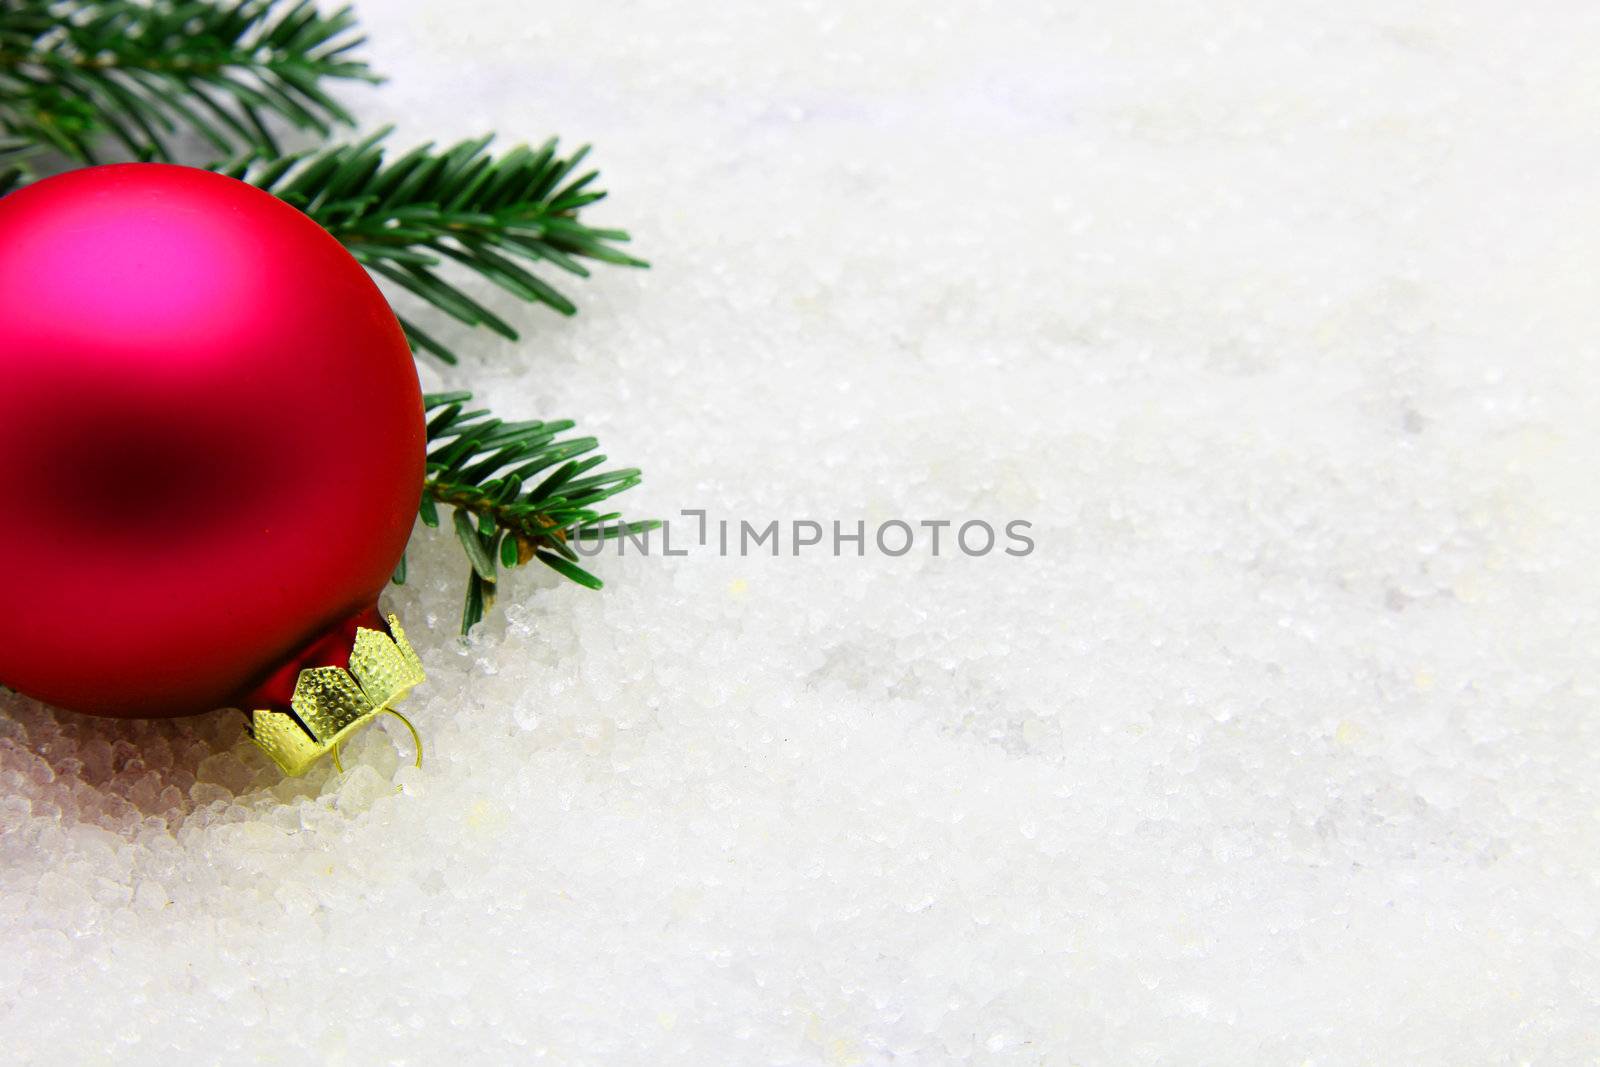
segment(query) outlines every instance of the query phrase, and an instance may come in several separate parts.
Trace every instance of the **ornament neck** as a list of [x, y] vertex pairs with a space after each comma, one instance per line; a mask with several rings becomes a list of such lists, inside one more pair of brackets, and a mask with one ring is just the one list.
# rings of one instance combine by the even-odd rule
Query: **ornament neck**
[[325, 630], [290, 656], [264, 680], [239, 696], [235, 705], [245, 710], [247, 716], [253, 708], [288, 708], [302, 670], [327, 666], [348, 668], [357, 630], [362, 627], [382, 632], [388, 629], [375, 603]]
[[[326, 661], [334, 653], [326, 646], [341, 630], [331, 631], [280, 671], [299, 670], [287, 707], [255, 707], [248, 712], [252, 739], [288, 776], [304, 775], [319, 758], [332, 753], [337, 767], [340, 743], [383, 713], [399, 716], [418, 741], [417, 766], [421, 766], [421, 745], [414, 728], [395, 708], [426, 676], [395, 615], [388, 616], [386, 630], [361, 625], [361, 614], [346, 623], [356, 627], [349, 654], [338, 657], [340, 664]], [[253, 694], [270, 698], [264, 686]]]

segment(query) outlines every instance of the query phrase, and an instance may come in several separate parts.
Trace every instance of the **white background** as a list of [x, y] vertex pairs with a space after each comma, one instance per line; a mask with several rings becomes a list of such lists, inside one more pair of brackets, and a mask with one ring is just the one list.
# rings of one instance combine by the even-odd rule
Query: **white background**
[[406, 738], [375, 729], [350, 749], [350, 773], [281, 783], [226, 714], [159, 724], [106, 724], [0, 695], [0, 1045], [8, 1062], [560, 1063], [571, 1064], [1498, 1064], [1591, 1062], [1600, 1049], [1597, 429], [1600, 11], [1580, 3], [596, 4], [367, 0], [360, 9], [387, 86], [353, 96], [365, 126], [397, 122], [396, 145], [479, 134], [592, 141], [611, 197], [592, 218], [628, 228], [653, 268], [568, 285], [584, 311], [571, 321], [492, 298], [528, 330], [520, 344], [451, 333], [470, 355], [428, 385], [470, 386], [506, 417], [572, 417], [648, 480], [623, 501], [636, 517], [701, 506], [729, 519], [1031, 519], [1033, 556], [601, 559], [598, 595], [529, 571], [507, 582], [499, 613], [468, 643], [454, 637], [465, 562], [447, 535], [427, 535], [395, 600], [432, 676], [407, 707], [430, 743], [423, 770], [396, 769]]

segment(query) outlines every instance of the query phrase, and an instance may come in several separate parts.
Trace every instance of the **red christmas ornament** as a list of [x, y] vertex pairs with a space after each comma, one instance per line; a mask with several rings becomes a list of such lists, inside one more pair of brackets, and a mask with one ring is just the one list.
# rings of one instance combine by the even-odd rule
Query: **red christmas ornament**
[[0, 683], [63, 707], [102, 715], [166, 717], [230, 706], [286, 708], [301, 668], [347, 664], [358, 624], [382, 630], [375, 604], [411, 533], [424, 475], [425, 426], [418, 380], [405, 336], [376, 285], [335, 239], [296, 209], [240, 181], [200, 170], [157, 163], [88, 168], [41, 181], [0, 199], [0, 647]]

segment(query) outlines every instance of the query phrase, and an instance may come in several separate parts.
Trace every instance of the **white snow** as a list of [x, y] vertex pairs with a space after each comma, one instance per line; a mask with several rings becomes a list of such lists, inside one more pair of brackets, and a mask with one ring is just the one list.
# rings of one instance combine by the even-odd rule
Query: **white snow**
[[1590, 1063], [1600, 1050], [1600, 516], [1594, 471], [1599, 449], [1600, 9], [1573, 3], [831, 3], [558, 5], [367, 0], [360, 9], [388, 84], [356, 97], [364, 125], [398, 122], [397, 145], [499, 129], [509, 138], [591, 140], [612, 197], [592, 217], [631, 229], [650, 272], [607, 270], [571, 287], [584, 311], [571, 322], [494, 298], [528, 333], [517, 345], [452, 333], [473, 355], [428, 384], [472, 387], [506, 416], [572, 417], [648, 480], [622, 500], [631, 515], [745, 520], [1031, 520], [1038, 550], [1023, 558], [942, 553], [601, 559], [599, 595], [529, 570], [508, 581], [500, 613], [467, 643], [454, 637], [465, 562], [447, 534], [423, 534], [395, 603], [431, 674], [406, 708], [430, 746], [418, 772], [403, 730], [373, 729], [348, 750], [348, 772], [285, 782], [249, 746], [234, 714], [147, 724], [97, 721], [0, 695], [0, 1046], [7, 1063], [333, 1063], [1262, 1065]]

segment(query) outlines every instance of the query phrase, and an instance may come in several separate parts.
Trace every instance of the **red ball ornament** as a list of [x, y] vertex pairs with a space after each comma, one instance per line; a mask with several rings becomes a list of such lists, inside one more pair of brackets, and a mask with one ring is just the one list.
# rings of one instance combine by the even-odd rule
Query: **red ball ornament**
[[271, 701], [284, 708], [301, 668], [347, 663], [357, 624], [380, 629], [376, 600], [401, 556], [415, 517], [424, 474], [425, 430], [421, 393], [408, 343], [386, 301], [361, 266], [320, 226], [283, 201], [232, 178], [177, 165], [129, 164], [88, 168], [40, 181], [0, 199], [0, 647], [0, 683], [68, 709], [105, 715], [164, 717]]

